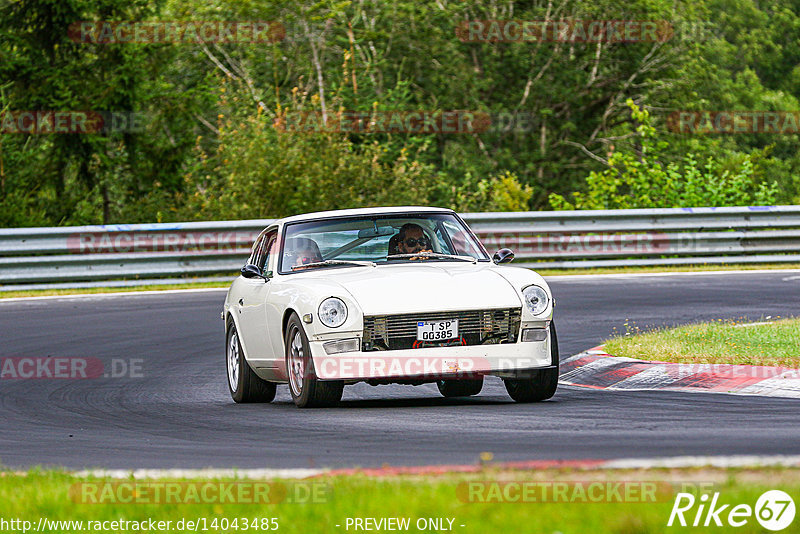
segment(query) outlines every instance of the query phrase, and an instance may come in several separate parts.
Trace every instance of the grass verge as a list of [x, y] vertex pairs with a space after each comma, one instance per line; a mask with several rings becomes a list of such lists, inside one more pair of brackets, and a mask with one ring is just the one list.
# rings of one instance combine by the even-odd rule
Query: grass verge
[[794, 318], [754, 323], [721, 319], [717, 321], [643, 332], [628, 333], [606, 340], [605, 351], [615, 356], [680, 363], [699, 364], [732, 364], [778, 366], [794, 368], [800, 367], [800, 319]]
[[774, 264], [708, 264], [671, 266], [639, 266], [575, 269], [536, 269], [537, 272], [543, 276], [611, 274], [629, 274], [695, 272], [730, 271], [775, 270], [800, 270], [800, 263], [776, 263]]
[[186, 289], [219, 288], [227, 288], [229, 284], [217, 282], [204, 282], [202, 283], [160, 284], [124, 287], [72, 288], [37, 290], [10, 291], [0, 292], [0, 300], [7, 298], [33, 297], [44, 296], [72, 295], [129, 292], [139, 292], [144, 291]]
[[[719, 504], [744, 504], [754, 507], [761, 493], [778, 488], [800, 499], [800, 470], [795, 468], [735, 469], [700, 468], [694, 469], [603, 471], [542, 470], [534, 471], [494, 471], [490, 469], [471, 475], [446, 475], [438, 477], [401, 477], [378, 479], [355, 476], [269, 482], [268, 503], [220, 502], [222, 484], [234, 483], [232, 479], [168, 481], [81, 478], [55, 471], [35, 471], [22, 475], [7, 473], [0, 475], [0, 497], [3, 503], [2, 520], [26, 520], [34, 531], [43, 517], [48, 521], [40, 532], [79, 532], [78, 524], [53, 526], [53, 521], [79, 521], [85, 532], [96, 521], [170, 521], [165, 532], [194, 531], [186, 522], [199, 522], [198, 532], [241, 532], [245, 523], [252, 532], [269, 530], [274, 517], [279, 531], [292, 533], [357, 531], [347, 518], [408, 518], [408, 531], [418, 532], [417, 521], [440, 520], [439, 526], [463, 533], [511, 532], [574, 533], [655, 533], [670, 530], [666, 526], [678, 491], [697, 495], [697, 505], [684, 515], [689, 523], [694, 520], [700, 495], [719, 493]], [[750, 517], [742, 528], [716, 527], [714, 532], [763, 532], [755, 517]], [[231, 494], [241, 502], [241, 491], [265, 482], [241, 480]], [[129, 532], [135, 529], [107, 524], [108, 532]], [[131, 498], [138, 499], [138, 503], [119, 502]], [[182, 519], [184, 529], [177, 528]]]

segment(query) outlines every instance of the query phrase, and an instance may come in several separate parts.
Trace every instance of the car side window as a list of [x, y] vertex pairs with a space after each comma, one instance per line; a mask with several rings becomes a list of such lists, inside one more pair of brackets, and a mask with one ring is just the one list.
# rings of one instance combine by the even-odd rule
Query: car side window
[[276, 243], [277, 245], [276, 232], [266, 235], [264, 241], [265, 245], [263, 248], [264, 253], [260, 259], [260, 263], [255, 264], [266, 274], [269, 275], [272, 273], [265, 272], [269, 269], [271, 259], [276, 255]]
[[271, 233], [260, 236], [253, 248], [253, 251], [250, 258], [249, 263], [258, 266], [263, 271], [265, 265], [267, 265], [268, 256], [270, 252], [270, 247], [274, 245], [276, 232], [271, 232]]
[[258, 265], [264, 243], [266, 239], [266, 235], [260, 235], [257, 239], [252, 248], [251, 254], [248, 260], [248, 264]]
[[277, 232], [273, 231], [259, 236], [254, 244], [249, 258], [247, 263], [257, 266], [264, 275], [271, 276], [272, 272], [265, 272], [270, 267], [270, 259], [274, 256], [277, 242]]

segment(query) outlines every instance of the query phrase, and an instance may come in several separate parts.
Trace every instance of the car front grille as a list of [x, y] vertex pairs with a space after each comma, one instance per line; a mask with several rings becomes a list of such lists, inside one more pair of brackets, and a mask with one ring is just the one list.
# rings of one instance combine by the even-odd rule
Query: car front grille
[[[521, 308], [495, 309], [392, 315], [365, 316], [362, 346], [362, 351], [397, 350], [435, 346], [492, 344], [501, 343], [515, 343], [518, 338], [521, 316]], [[447, 342], [434, 342], [416, 343], [417, 321], [449, 320], [458, 319], [458, 338]]]

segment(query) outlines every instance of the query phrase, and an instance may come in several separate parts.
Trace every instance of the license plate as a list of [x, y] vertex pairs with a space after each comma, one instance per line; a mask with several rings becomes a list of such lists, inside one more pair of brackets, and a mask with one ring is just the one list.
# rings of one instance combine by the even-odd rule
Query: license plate
[[458, 337], [458, 320], [452, 320], [422, 321], [417, 321], [417, 340], [422, 341], [441, 341], [453, 339]]

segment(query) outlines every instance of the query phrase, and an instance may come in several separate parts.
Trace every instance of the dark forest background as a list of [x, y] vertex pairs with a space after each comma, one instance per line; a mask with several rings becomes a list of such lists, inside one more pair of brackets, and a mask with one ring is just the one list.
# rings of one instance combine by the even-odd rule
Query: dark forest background
[[[668, 128], [670, 114], [681, 110], [800, 111], [800, 1], [704, 0], [626, 0], [501, 2], [383, 0], [326, 1], [178, 0], [3, 0], [0, 4], [0, 111], [41, 110], [91, 110], [135, 113], [141, 124], [135, 129], [84, 135], [0, 134], [0, 227], [279, 217], [306, 211], [375, 205], [430, 204], [468, 211], [618, 208], [800, 203], [800, 160], [798, 135], [677, 133]], [[285, 27], [285, 38], [265, 43], [114, 44], [73, 42], [69, 35], [70, 23], [87, 21], [271, 20]], [[663, 42], [462, 42], [455, 31], [461, 22], [484, 19], [669, 21], [675, 33]], [[522, 118], [515, 127], [496, 126], [478, 134], [305, 132], [285, 128], [286, 119], [304, 111], [333, 116], [342, 109], [365, 112], [469, 110]]]

